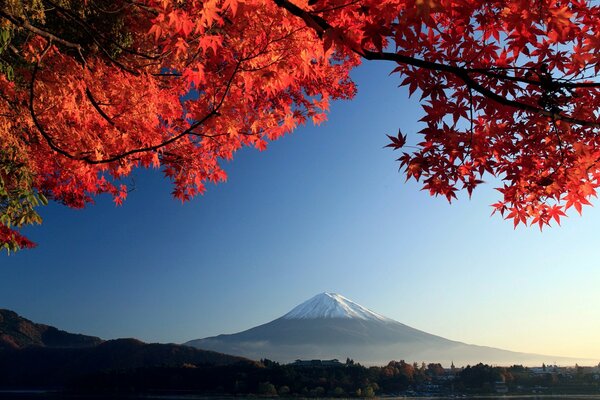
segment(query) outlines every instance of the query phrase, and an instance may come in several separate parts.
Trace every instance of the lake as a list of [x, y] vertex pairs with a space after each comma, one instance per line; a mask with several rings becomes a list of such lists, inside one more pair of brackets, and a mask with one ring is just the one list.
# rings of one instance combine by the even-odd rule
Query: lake
[[[57, 392], [37, 391], [0, 391], [0, 400], [145, 400], [244, 400], [275, 399], [286, 399], [286, 397], [266, 397], [262, 398], [257, 396], [237, 397], [204, 396], [187, 394], [159, 394], [137, 395], [113, 395], [109, 394], [101, 395], [80, 395], [62, 394]], [[600, 395], [506, 395], [504, 396], [442, 397], [381, 397], [381, 399], [390, 400], [410, 399], [429, 400], [455, 400], [459, 399], [472, 400], [584, 400], [600, 400]], [[343, 400], [339, 398], [320, 398], [324, 400]], [[289, 397], [289, 399], [302, 399], [298, 397]], [[360, 400], [357, 398], [351, 398], [354, 400]]]

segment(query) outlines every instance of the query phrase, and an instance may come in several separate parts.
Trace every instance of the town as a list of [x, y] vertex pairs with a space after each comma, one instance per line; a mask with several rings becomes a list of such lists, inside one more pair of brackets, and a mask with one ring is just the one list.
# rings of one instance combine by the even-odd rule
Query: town
[[94, 374], [78, 380], [68, 389], [83, 392], [121, 392], [126, 391], [139, 393], [176, 391], [213, 396], [241, 396], [254, 395], [266, 397], [354, 397], [358, 398], [406, 396], [411, 397], [457, 397], [487, 395], [600, 395], [600, 366], [567, 366], [546, 365], [531, 367], [516, 365], [509, 367], [492, 366], [480, 363], [472, 366], [458, 367], [454, 366], [444, 367], [438, 363], [408, 363], [404, 361], [392, 361], [384, 366], [364, 366], [348, 358], [344, 363], [337, 360], [300, 360], [284, 365], [265, 358], [258, 362], [221, 366], [206, 366], [189, 364], [175, 368], [144, 368], [127, 371]]

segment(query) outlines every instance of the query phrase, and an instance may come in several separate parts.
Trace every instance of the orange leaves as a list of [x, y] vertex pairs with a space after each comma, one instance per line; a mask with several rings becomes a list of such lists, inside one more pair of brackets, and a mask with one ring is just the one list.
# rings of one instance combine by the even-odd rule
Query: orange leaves
[[[173, 7], [169, 2], [163, 2], [164, 12], [153, 21], [161, 29], [153, 28], [150, 33], [161, 38], [162, 50], [170, 64], [165, 70], [177, 72], [177, 77], [161, 81], [162, 85], [177, 81], [177, 88], [192, 87], [197, 90], [182, 103], [186, 114], [183, 120], [173, 117], [168, 120], [171, 127], [165, 137], [171, 137], [191, 123], [214, 111], [214, 118], [198, 127], [165, 149], [158, 160], [175, 184], [174, 196], [185, 201], [204, 191], [202, 181], [223, 181], [225, 176], [216, 163], [218, 158], [229, 158], [243, 145], [253, 146], [261, 151], [266, 149], [267, 141], [276, 139], [310, 118], [316, 123], [324, 121], [330, 98], [348, 98], [354, 93], [354, 87], [348, 78], [351, 64], [345, 55], [336, 55], [336, 62], [331, 59], [335, 50], [324, 51], [323, 45], [312, 32], [299, 29], [301, 25], [293, 18], [282, 18], [282, 12], [272, 2], [250, 1], [243, 3], [244, 13], [240, 14], [239, 1], [191, 2], [184, 7]], [[190, 35], [186, 20], [194, 20], [199, 23]], [[156, 165], [156, 157], [147, 162]]]
[[207, 55], [208, 50], [211, 50], [213, 56], [217, 56], [218, 50], [222, 45], [223, 37], [216, 35], [204, 35], [198, 39], [198, 48], [201, 49], [203, 55]]
[[574, 14], [570, 10], [569, 6], [567, 5], [561, 7], [551, 8], [549, 11], [551, 15], [550, 22], [558, 26], [565, 27], [571, 25], [571, 19]]
[[163, 31], [160, 25], [161, 24], [154, 23], [150, 28], [148, 32], [148, 34], [154, 37], [155, 42], [159, 42], [157, 41], [161, 38]]
[[179, 56], [187, 53], [187, 50], [189, 46], [188, 44], [183, 38], [179, 37], [174, 45], [176, 53], [175, 51], [176, 56]]
[[549, 11], [550, 15], [548, 19], [548, 25], [549, 29], [548, 36], [552, 42], [558, 42], [562, 41], [566, 39], [571, 30], [572, 24], [571, 19], [574, 14], [570, 11], [569, 6], [551, 8]]
[[323, 113], [317, 113], [312, 116], [312, 118], [313, 124], [318, 125], [322, 124], [323, 122], [327, 121], [327, 114]]
[[222, 9], [231, 12], [232, 17], [236, 16], [238, 11], [238, 7], [241, 5], [242, 1], [236, 0], [224, 0]]
[[190, 86], [196, 89], [200, 88], [205, 82], [205, 74], [202, 65], [197, 65], [197, 68], [186, 68], [183, 72], [182, 76], [188, 83], [189, 81]]
[[441, 0], [415, 0], [415, 4], [416, 10], [417, 15], [425, 17], [429, 17], [432, 13], [441, 10]]
[[214, 24], [220, 25], [224, 22], [221, 16], [222, 8], [219, 4], [221, 2], [217, 0], [207, 0], [202, 3], [202, 7], [203, 7], [200, 19], [200, 24], [206, 27], [210, 27]]
[[115, 190], [113, 194], [114, 196], [114, 201], [116, 205], [122, 205], [123, 201], [126, 199], [128, 193], [126, 185], [120, 185], [118, 190]]
[[259, 151], [263, 151], [266, 150], [267, 146], [267, 142], [263, 139], [257, 139], [255, 142], [255, 146]]
[[176, 33], [180, 34], [184, 37], [187, 37], [191, 34], [195, 27], [195, 24], [189, 16], [179, 10], [172, 10], [166, 15], [169, 26], [173, 28]]
[[[29, 65], [18, 66], [11, 83], [0, 73], [0, 138], [3, 143], [18, 144], [37, 179], [35, 188], [72, 207], [83, 207], [99, 193], [111, 193], [118, 204], [127, 196], [119, 181], [137, 167], [160, 167], [175, 186], [173, 195], [184, 201], [204, 192], [206, 182], [221, 182], [227, 178], [219, 164], [245, 145], [265, 151], [267, 144], [310, 120], [317, 125], [325, 120], [330, 100], [353, 98], [356, 89], [348, 74], [360, 63], [359, 54], [396, 60], [394, 72], [410, 94], [419, 93], [422, 106], [420, 141], [408, 151], [407, 135], [390, 136], [388, 147], [405, 151], [398, 160], [407, 178], [421, 181], [425, 190], [452, 200], [461, 189], [470, 195], [488, 174], [502, 181], [501, 198], [493, 207], [516, 225], [558, 223], [571, 206], [579, 212], [596, 192], [600, 179], [600, 140], [597, 135], [600, 97], [596, 74], [600, 73], [600, 9], [584, 2], [541, 0], [535, 8], [530, 1], [372, 0], [359, 1], [321, 0], [316, 4], [298, 0], [145, 0], [117, 9], [124, 24], [118, 35], [107, 31], [97, 37], [103, 37], [80, 54], [59, 45], [47, 47], [49, 38], [29, 32], [13, 41]], [[48, 10], [54, 20], [72, 24], [61, 12]], [[85, 21], [93, 29], [105, 29], [96, 19]], [[34, 90], [33, 104], [29, 103], [31, 86]]]

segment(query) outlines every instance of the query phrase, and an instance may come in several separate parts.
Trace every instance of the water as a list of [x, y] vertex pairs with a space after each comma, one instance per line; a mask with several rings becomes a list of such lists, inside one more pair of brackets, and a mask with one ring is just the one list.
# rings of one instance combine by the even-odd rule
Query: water
[[[159, 394], [137, 395], [113, 395], [109, 394], [101, 395], [74, 395], [62, 394], [58, 392], [38, 391], [0, 391], [0, 400], [247, 400], [276, 399], [280, 400], [291, 399], [299, 400], [303, 398], [295, 397], [242, 397], [204, 396], [188, 394]], [[455, 400], [459, 399], [472, 400], [600, 400], [600, 395], [507, 395], [503, 396], [441, 397], [376, 397], [373, 399], [396, 400], [414, 399], [423, 400]], [[338, 398], [321, 398], [321, 400], [345, 400]], [[361, 400], [358, 398], [352, 398], [352, 400]], [[316, 398], [310, 398], [306, 400], [313, 400]]]

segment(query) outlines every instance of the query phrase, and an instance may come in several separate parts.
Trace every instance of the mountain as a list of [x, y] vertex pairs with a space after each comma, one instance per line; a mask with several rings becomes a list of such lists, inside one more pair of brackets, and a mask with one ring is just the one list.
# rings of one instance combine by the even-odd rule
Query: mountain
[[597, 361], [514, 352], [495, 348], [465, 344], [421, 331], [374, 312], [336, 293], [321, 293], [297, 306], [283, 316], [265, 324], [234, 334], [226, 334], [190, 341], [185, 344], [201, 349], [217, 351], [257, 359], [266, 358], [281, 362], [291, 362], [297, 359], [353, 359], [369, 365], [383, 365], [392, 360], [439, 362], [448, 367], [452, 362], [457, 365], [475, 364], [480, 362], [502, 365], [522, 364], [527, 365], [588, 363]]
[[171, 344], [147, 344], [135, 339], [117, 339], [104, 342], [94, 347], [82, 348], [54, 348], [33, 346], [20, 349], [12, 349], [0, 350], [0, 389], [7, 388], [61, 387], [81, 378], [100, 373], [134, 371], [143, 368], [161, 367], [214, 366], [245, 364], [253, 364], [252, 361], [239, 357], [231, 356], [211, 351], [201, 350], [186, 346]]
[[374, 312], [336, 293], [321, 293], [297, 306], [281, 318], [286, 319], [319, 319], [332, 318], [369, 320], [380, 321], [392, 321], [392, 320]]
[[69, 333], [47, 325], [34, 323], [12, 311], [4, 309], [0, 309], [0, 349], [6, 348], [19, 349], [31, 346], [51, 347], [62, 348], [78, 348], [95, 346], [102, 343], [102, 339], [96, 337]]
[[96, 337], [69, 333], [50, 326], [34, 323], [9, 310], [0, 310], [0, 389], [10, 388], [61, 387], [85, 376], [113, 371], [134, 371], [141, 368], [168, 367], [217, 366], [245, 364], [255, 363], [243, 358], [176, 344], [148, 344], [135, 339], [120, 339], [104, 341]]

